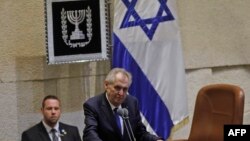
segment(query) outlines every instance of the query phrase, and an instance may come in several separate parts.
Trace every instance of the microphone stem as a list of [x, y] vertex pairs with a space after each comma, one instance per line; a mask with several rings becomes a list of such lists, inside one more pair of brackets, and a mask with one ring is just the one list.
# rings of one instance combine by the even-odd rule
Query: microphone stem
[[133, 139], [133, 141], [136, 141], [135, 137], [133, 133], [133, 131], [131, 127], [131, 125], [129, 121], [128, 116], [126, 119], [128, 123], [129, 129], [131, 131], [131, 135]]
[[133, 141], [131, 137], [129, 129], [124, 117], [123, 118], [123, 122], [124, 124], [129, 137], [129, 140], [132, 141]]

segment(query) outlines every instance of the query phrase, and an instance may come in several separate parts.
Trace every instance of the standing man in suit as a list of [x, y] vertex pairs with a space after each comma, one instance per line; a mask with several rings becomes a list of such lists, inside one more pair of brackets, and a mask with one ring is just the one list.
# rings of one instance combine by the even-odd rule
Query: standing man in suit
[[[138, 105], [138, 102], [136, 98], [130, 95], [128, 95], [128, 91], [129, 87], [132, 82], [132, 77], [130, 73], [125, 70], [121, 68], [115, 68], [110, 71], [106, 77], [104, 84], [105, 92], [89, 99], [83, 104], [84, 113], [85, 117], [85, 128], [83, 132], [83, 141], [136, 141], [134, 140], [141, 141], [163, 141], [163, 139], [148, 132], [145, 127], [141, 120], [140, 113]], [[130, 125], [133, 132], [129, 134], [127, 128], [129, 128], [128, 121], [126, 125], [123, 121], [122, 115], [118, 117], [118, 123], [116, 120], [114, 109], [118, 109], [119, 109], [125, 108], [129, 111], [125, 114], [128, 114], [129, 120]], [[124, 115], [124, 110], [124, 109], [121, 110]]]
[[61, 113], [61, 106], [60, 101], [57, 96], [49, 95], [43, 99], [42, 105], [41, 112], [43, 115], [43, 120], [37, 124], [23, 132], [22, 134], [21, 141], [81, 141], [81, 138], [77, 127], [69, 125], [59, 122], [59, 120]]

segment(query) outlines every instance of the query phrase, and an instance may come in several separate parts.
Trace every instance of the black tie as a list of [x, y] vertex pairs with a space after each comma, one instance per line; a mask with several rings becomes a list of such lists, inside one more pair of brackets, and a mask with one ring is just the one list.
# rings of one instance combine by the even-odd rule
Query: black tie
[[117, 112], [117, 109], [119, 108], [114, 108], [114, 110], [116, 121], [117, 124], [121, 133], [122, 133], [121, 130], [121, 125], [119, 116]]
[[53, 129], [51, 129], [52, 137], [52, 141], [58, 141], [58, 139], [56, 135], [56, 131], [53, 127]]

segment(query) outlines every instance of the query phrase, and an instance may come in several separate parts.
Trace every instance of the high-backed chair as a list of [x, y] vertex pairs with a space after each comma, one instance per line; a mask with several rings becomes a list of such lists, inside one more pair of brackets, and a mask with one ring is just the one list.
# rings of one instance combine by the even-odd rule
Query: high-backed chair
[[184, 139], [174, 140], [175, 141], [223, 141], [224, 137], [224, 124], [243, 124], [244, 105], [244, 91], [238, 86], [227, 84], [213, 84], [205, 86], [199, 90], [196, 100], [193, 118], [191, 126], [191, 130], [188, 139]]

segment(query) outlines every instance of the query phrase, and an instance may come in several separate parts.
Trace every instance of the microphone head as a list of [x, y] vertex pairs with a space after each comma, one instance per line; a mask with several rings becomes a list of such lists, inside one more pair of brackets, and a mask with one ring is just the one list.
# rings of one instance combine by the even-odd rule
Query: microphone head
[[124, 116], [124, 110], [122, 108], [118, 108], [117, 110], [117, 114], [122, 117]]
[[126, 116], [128, 118], [129, 117], [128, 114], [129, 113], [127, 109], [125, 108], [123, 108], [123, 113], [125, 118]]

